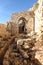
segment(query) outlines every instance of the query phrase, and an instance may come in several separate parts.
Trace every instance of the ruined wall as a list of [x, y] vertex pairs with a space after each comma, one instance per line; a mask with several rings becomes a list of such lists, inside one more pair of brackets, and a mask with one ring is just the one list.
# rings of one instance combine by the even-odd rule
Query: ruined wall
[[31, 12], [26, 11], [28, 12], [23, 11], [23, 12], [12, 14], [11, 19], [11, 20], [14, 24], [14, 31], [13, 29], [14, 34], [19, 34], [19, 23], [18, 23], [20, 18], [24, 18], [26, 21], [25, 20], [25, 24], [27, 31], [28, 34], [29, 32], [34, 30], [34, 14], [35, 13]]
[[39, 33], [40, 31], [41, 33], [41, 29], [43, 32], [43, 0], [38, 0], [39, 5], [36, 11], [35, 12], [35, 32]]

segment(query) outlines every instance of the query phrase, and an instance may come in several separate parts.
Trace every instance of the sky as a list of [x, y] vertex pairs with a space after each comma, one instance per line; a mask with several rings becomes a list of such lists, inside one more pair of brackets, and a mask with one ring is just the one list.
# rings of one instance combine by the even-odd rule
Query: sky
[[0, 0], [0, 23], [6, 23], [6, 20], [7, 22], [10, 18], [13, 12], [14, 13], [24, 11], [30, 10], [28, 9], [31, 8], [34, 4], [35, 2], [36, 4], [37, 0]]

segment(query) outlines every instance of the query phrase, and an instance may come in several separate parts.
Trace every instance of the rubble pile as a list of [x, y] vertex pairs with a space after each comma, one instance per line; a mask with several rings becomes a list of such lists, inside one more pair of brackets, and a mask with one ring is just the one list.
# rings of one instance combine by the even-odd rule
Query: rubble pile
[[4, 57], [3, 64], [4, 65], [32, 65], [30, 64], [35, 65], [33, 64], [35, 63], [31, 62], [35, 60], [35, 53], [33, 49], [35, 40], [31, 38], [26, 38], [28, 39], [20, 39], [14, 42], [9, 48]]
[[[39, 59], [42, 59], [42, 57], [43, 55], [42, 55], [42, 51], [40, 52], [40, 51], [36, 51], [35, 49], [39, 50], [43, 48], [43, 46], [41, 45], [41, 43], [39, 43], [41, 41], [37, 40], [37, 36], [36, 33], [30, 33], [30, 34], [27, 34], [25, 35], [23, 34], [22, 36], [19, 37], [19, 38], [15, 37], [15, 41], [11, 45], [9, 45], [9, 47], [6, 52], [5, 55], [4, 54], [3, 65], [41, 65], [42, 62], [42, 60]], [[5, 39], [3, 41], [8, 41]], [[10, 37], [7, 38], [10, 40]], [[40, 48], [40, 47], [42, 47]], [[6, 37], [5, 37], [6, 38]], [[42, 39], [42, 38], [41, 38]], [[1, 45], [2, 45], [2, 44]], [[39, 62], [40, 61], [40, 62]], [[43, 65], [43, 64], [42, 65]]]

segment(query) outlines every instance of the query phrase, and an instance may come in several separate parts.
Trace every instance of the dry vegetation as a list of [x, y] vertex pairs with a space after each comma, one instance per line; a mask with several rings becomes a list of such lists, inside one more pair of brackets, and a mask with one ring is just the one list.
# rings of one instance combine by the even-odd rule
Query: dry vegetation
[[5, 34], [0, 34], [0, 49], [3, 48], [6, 43], [10, 38], [10, 34], [8, 32], [7, 34], [3, 33]]

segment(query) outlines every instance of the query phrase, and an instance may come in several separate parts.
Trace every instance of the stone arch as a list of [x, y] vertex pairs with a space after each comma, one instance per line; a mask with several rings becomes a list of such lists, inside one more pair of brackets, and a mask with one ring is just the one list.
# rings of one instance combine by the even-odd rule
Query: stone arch
[[19, 27], [19, 33], [26, 33], [27, 28], [26, 30], [26, 24], [27, 20], [23, 17], [20, 17], [18, 21]]

